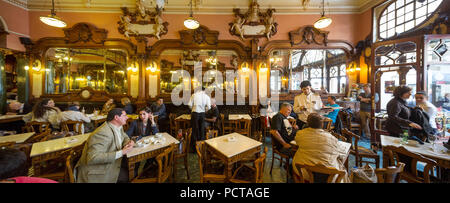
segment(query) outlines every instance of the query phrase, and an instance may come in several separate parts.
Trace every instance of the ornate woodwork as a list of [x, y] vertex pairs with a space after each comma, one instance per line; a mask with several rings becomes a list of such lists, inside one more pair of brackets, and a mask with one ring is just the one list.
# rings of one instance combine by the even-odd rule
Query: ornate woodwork
[[179, 31], [181, 41], [183, 45], [189, 45], [194, 43], [198, 45], [216, 45], [218, 44], [218, 40], [219, 32], [217, 31], [213, 31], [209, 30], [206, 26], [201, 25], [199, 28], [192, 30], [185, 30]]
[[66, 43], [73, 43], [82, 42], [86, 43], [91, 42], [97, 44], [102, 44], [105, 42], [107, 35], [108, 31], [105, 29], [100, 29], [90, 24], [84, 23], [79, 23], [72, 26], [74, 27], [69, 28], [65, 28], [63, 29]]
[[289, 32], [289, 38], [292, 46], [297, 45], [299, 45], [303, 43], [310, 44], [314, 44], [327, 46], [328, 40], [328, 36], [329, 32], [325, 31], [319, 30], [310, 25], [309, 25], [302, 27], [297, 30]]

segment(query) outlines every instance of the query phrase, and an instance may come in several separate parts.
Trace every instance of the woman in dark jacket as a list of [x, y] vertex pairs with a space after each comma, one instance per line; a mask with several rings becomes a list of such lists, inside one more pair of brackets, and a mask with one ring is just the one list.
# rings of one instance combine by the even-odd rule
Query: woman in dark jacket
[[158, 128], [155, 121], [150, 108], [149, 107], [145, 107], [139, 110], [139, 119], [132, 122], [126, 133], [131, 138], [136, 138], [136, 141], [146, 136], [153, 135], [157, 133], [158, 133]]
[[400, 86], [395, 89], [393, 94], [394, 98], [389, 101], [387, 105], [387, 109], [388, 117], [386, 121], [386, 130], [389, 132], [390, 136], [401, 137], [401, 135], [405, 129], [413, 128], [417, 129], [421, 129], [421, 126], [409, 120], [411, 115], [410, 108], [406, 105], [406, 101], [411, 95], [411, 88], [404, 86]]
[[123, 106], [123, 108], [127, 114], [134, 114], [134, 109], [129, 98], [125, 97], [121, 99], [121, 102]]

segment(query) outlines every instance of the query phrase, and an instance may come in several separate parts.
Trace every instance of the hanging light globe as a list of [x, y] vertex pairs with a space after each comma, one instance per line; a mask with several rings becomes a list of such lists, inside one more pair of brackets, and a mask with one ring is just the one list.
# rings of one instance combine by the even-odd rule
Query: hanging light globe
[[197, 29], [200, 25], [198, 21], [196, 20], [191, 16], [187, 18], [184, 22], [185, 27], [189, 29]]
[[61, 18], [57, 17], [54, 8], [54, 0], [52, 0], [52, 5], [51, 14], [47, 16], [40, 16], [40, 20], [44, 23], [50, 26], [61, 28], [66, 27], [67, 25], [63, 20], [62, 22]]
[[323, 15], [322, 16], [322, 17], [317, 20], [314, 24], [314, 27], [318, 29], [322, 29], [327, 27], [332, 23], [332, 19]]

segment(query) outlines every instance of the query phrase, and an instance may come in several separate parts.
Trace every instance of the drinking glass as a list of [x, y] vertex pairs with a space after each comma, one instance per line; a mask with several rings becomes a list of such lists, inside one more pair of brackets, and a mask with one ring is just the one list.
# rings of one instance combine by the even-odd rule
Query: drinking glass
[[432, 146], [431, 146], [433, 151], [435, 151], [435, 142], [437, 138], [436, 135], [429, 135], [428, 139], [430, 142]]

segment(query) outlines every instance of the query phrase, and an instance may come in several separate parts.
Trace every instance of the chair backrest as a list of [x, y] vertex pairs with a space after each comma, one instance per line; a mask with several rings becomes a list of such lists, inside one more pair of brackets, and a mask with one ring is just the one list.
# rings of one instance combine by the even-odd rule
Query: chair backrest
[[256, 170], [255, 173], [255, 183], [261, 183], [263, 182], [264, 168], [266, 156], [267, 156], [268, 149], [267, 146], [264, 150], [264, 152], [259, 158], [254, 161], [254, 165]]
[[224, 122], [225, 124], [224, 114], [222, 113], [220, 113], [220, 124], [222, 132], [221, 131], [222, 135], [224, 135]]
[[260, 142], [263, 142], [263, 132], [259, 130], [255, 132], [253, 138], [254, 139]]
[[218, 130], [214, 130], [210, 129], [207, 131], [206, 138], [206, 139], [210, 139], [218, 137], [218, 132], [219, 134]]
[[[74, 167], [81, 157], [82, 153], [82, 150], [72, 149], [69, 156], [66, 159], [65, 179], [65, 182], [68, 183], [75, 183], [75, 181], [74, 172], [73, 174]], [[84, 143], [83, 145], [80, 146], [84, 146]]]
[[28, 139], [27, 138], [26, 143], [34, 143], [44, 141], [46, 140], [47, 136], [49, 136], [51, 132], [50, 131], [50, 130], [46, 131], [45, 131], [41, 133], [36, 133]]
[[166, 149], [165, 149], [163, 153], [159, 154], [156, 158], [156, 160], [158, 164], [158, 183], [160, 183], [164, 182], [169, 178], [172, 173], [173, 169], [174, 153], [175, 146], [176, 145], [172, 144]]
[[123, 125], [123, 130], [126, 131], [127, 131], [130, 126], [130, 124], [135, 120], [131, 118], [128, 118], [125, 125]]
[[323, 129], [328, 130], [326, 131], [330, 131], [331, 129], [332, 123], [332, 119], [328, 118], [329, 117], [324, 117], [323, 122]]
[[[328, 183], [340, 183], [346, 173], [344, 170], [339, 170], [332, 168], [328, 168], [324, 166], [320, 165], [310, 166], [312, 165], [304, 165], [297, 163], [295, 165], [299, 173], [296, 175], [300, 178], [295, 182], [305, 183], [305, 180], [301, 171], [302, 167], [303, 168], [308, 172], [309, 177], [309, 181], [310, 183], [314, 183], [314, 173], [316, 173], [328, 175], [327, 182]], [[337, 178], [334, 177], [337, 175]]]
[[397, 166], [393, 166], [385, 168], [379, 168], [375, 170], [375, 172], [377, 176], [377, 182], [380, 183], [399, 183], [399, 182], [401, 178], [401, 174], [403, 171], [405, 164], [401, 162], [399, 162], [398, 161]]
[[188, 129], [183, 130], [183, 133], [182, 131], [183, 136], [180, 141], [180, 144], [182, 144], [182, 150], [178, 153], [184, 155], [188, 153], [189, 151], [191, 138], [192, 136], [192, 128], [188, 128]]
[[[433, 167], [437, 165], [436, 161], [433, 160], [416, 153], [409, 151], [402, 146], [397, 147], [395, 146], [384, 146], [383, 148], [387, 153], [389, 157], [389, 161], [390, 165], [394, 165], [399, 162], [405, 163], [405, 167], [404, 172], [408, 174], [410, 178], [408, 181], [430, 183], [430, 175], [433, 171]], [[422, 162], [426, 164], [423, 171], [423, 178], [418, 176], [417, 167], [417, 162]]]
[[346, 142], [348, 142], [348, 141], [347, 137], [342, 135], [335, 132], [330, 132], [331, 134], [339, 140]]
[[356, 156], [358, 156], [358, 142], [360, 138], [361, 137], [357, 135], [346, 128], [345, 128], [340, 132], [342, 132], [342, 136], [346, 137], [347, 140], [345, 141], [352, 144], [351, 147], [351, 149], [355, 151], [356, 154], [357, 152]]
[[291, 125], [292, 126], [296, 125], [296, 119], [290, 119], [292, 118], [288, 119]]
[[82, 134], [84, 132], [83, 127], [83, 121], [78, 121], [69, 120], [61, 122], [61, 127], [62, 131], [69, 132], [74, 132], [76, 134]]
[[349, 129], [351, 128], [351, 113], [350, 115], [347, 111], [343, 110], [341, 111], [339, 111], [338, 116], [339, 114], [341, 118], [343, 123], [343, 127]]
[[172, 113], [170, 113], [169, 116], [169, 120], [170, 128], [172, 129], [176, 129], [176, 124], [175, 120], [176, 118], [176, 114]]
[[27, 132], [35, 132], [36, 134], [48, 131], [50, 131], [50, 125], [52, 125], [48, 122], [42, 122], [32, 121], [25, 124], [24, 130]]
[[252, 120], [244, 119], [239, 119], [237, 122], [237, 127], [240, 132], [245, 132], [245, 135], [249, 136], [250, 135], [251, 127], [250, 129], [251, 121]]

